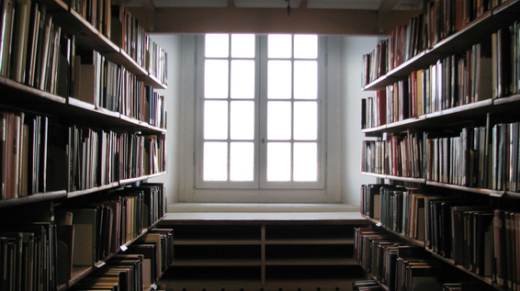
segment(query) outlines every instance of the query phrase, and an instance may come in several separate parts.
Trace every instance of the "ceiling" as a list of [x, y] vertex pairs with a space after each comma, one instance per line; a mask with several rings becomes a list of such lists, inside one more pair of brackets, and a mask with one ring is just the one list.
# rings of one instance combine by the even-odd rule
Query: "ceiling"
[[[287, 8], [288, 1], [291, 8], [299, 8], [302, 2], [306, 3], [306, 8], [317, 9], [344, 9], [367, 10], [379, 10], [386, 6], [388, 10], [419, 10], [422, 6], [423, 0], [308, 0], [306, 1], [294, 0], [208, 0], [150, 0], [155, 8], [177, 7], [196, 8], [224, 8], [232, 6], [239, 8]], [[140, 1], [132, 0], [120, 0], [129, 7], [137, 7], [141, 6]]]
[[139, 21], [146, 31], [160, 33], [204, 33], [211, 32], [244, 33], [305, 33], [328, 34], [364, 35], [377, 35], [388, 34], [398, 26], [407, 23], [411, 17], [418, 14], [422, 9], [422, 3], [427, 0], [113, 0], [113, 2], [123, 3]]

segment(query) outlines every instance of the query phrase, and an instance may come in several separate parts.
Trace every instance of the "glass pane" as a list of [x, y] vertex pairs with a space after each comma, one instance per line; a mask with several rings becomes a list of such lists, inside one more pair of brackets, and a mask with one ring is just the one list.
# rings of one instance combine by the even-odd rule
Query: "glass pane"
[[232, 34], [231, 39], [231, 56], [234, 58], [255, 58], [255, 34]]
[[291, 61], [268, 61], [268, 88], [267, 95], [269, 99], [290, 99], [292, 90], [291, 89], [292, 85], [291, 80], [292, 74]]
[[235, 142], [230, 144], [230, 181], [253, 181], [254, 177], [254, 143], [250, 142], [241, 143]]
[[294, 102], [294, 140], [317, 140], [317, 102]]
[[207, 58], [216, 57], [220, 57], [227, 58], [229, 55], [229, 34], [205, 34], [205, 55]]
[[252, 99], [254, 98], [255, 88], [255, 62], [247, 60], [232, 60], [231, 63], [231, 98]]
[[272, 34], [268, 36], [268, 58], [291, 58], [292, 54], [292, 36], [290, 35]]
[[228, 60], [206, 60], [205, 63], [204, 90], [204, 98], [228, 98]]
[[205, 101], [204, 108], [204, 139], [227, 139], [228, 135], [228, 101]]
[[297, 58], [316, 59], [318, 55], [318, 39], [317, 35], [294, 35], [294, 57]]
[[227, 142], [204, 142], [203, 173], [203, 181], [227, 181]]
[[308, 182], [312, 182], [317, 181], [317, 143], [294, 143], [294, 181]]
[[254, 140], [254, 132], [255, 110], [253, 101], [232, 101], [230, 110], [231, 110], [230, 117], [231, 115], [230, 126], [230, 133], [231, 139], [236, 140]]
[[268, 143], [267, 148], [267, 181], [290, 181], [291, 163], [291, 143]]
[[317, 99], [317, 61], [294, 61], [294, 99]]
[[291, 140], [291, 103], [286, 101], [269, 101], [268, 104], [268, 109], [267, 113], [268, 123], [267, 134], [268, 140]]

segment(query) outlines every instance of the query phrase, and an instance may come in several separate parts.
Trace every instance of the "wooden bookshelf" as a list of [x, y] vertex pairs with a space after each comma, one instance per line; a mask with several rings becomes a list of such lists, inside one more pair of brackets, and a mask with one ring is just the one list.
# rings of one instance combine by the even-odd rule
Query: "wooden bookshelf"
[[[101, 240], [101, 233], [94, 231], [87, 236], [100, 236], [94, 238], [98, 247], [103, 244], [103, 253], [95, 254], [96, 258], [105, 257], [91, 266], [73, 266], [71, 278], [57, 275], [66, 260], [72, 260], [67, 252], [71, 249], [70, 242], [74, 240], [73, 227], [61, 228], [62, 224], [80, 225], [69, 214], [84, 205], [97, 203], [99, 194], [122, 188], [136, 187], [142, 181], [165, 174], [164, 168], [159, 173], [147, 174], [132, 179], [116, 180], [107, 184], [74, 191], [60, 189], [21, 197], [27, 188], [42, 189], [68, 188], [77, 177], [71, 174], [81, 162], [81, 169], [74, 173], [94, 169], [89, 175], [77, 178], [83, 183], [91, 185], [99, 178], [106, 183], [109, 174], [97, 169], [113, 167], [115, 171], [118, 152], [125, 146], [117, 147], [115, 143], [109, 145], [100, 132], [108, 133], [115, 139], [144, 134], [162, 137], [167, 133], [166, 129], [151, 125], [144, 121], [126, 117], [119, 113], [71, 97], [74, 73], [77, 63], [72, 63], [72, 51], [78, 55], [82, 49], [98, 51], [107, 60], [121, 66], [137, 79], [143, 93], [153, 93], [147, 86], [159, 89], [167, 89], [166, 85], [153, 76], [106, 36], [69, 6], [70, 1], [54, 0], [38, 1], [39, 15], [46, 15], [28, 29], [36, 28], [42, 38], [27, 39], [35, 53], [33, 76], [29, 76], [31, 71], [25, 72], [25, 63], [17, 63], [23, 70], [15, 80], [0, 75], [0, 104], [4, 126], [4, 145], [13, 145], [13, 154], [6, 150], [1, 153], [3, 162], [11, 158], [23, 170], [19, 173], [2, 176], [2, 183], [7, 184], [6, 179], [19, 179], [9, 191], [1, 196], [16, 198], [0, 199], [2, 214], [3, 233], [15, 223], [34, 231], [33, 237], [28, 236], [29, 231], [23, 230], [28, 239], [38, 240], [33, 249], [41, 254], [30, 263], [41, 264], [38, 268], [42, 289], [67, 291], [98, 268], [103, 268], [116, 254], [120, 254], [155, 227], [165, 218], [164, 194], [159, 188], [136, 194], [143, 199], [130, 197], [137, 212], [128, 214], [122, 210], [134, 211], [114, 202], [114, 207], [100, 206], [110, 212], [135, 221], [135, 229], [141, 230], [137, 221], [143, 220], [144, 208], [150, 203], [149, 221], [154, 222], [121, 246], [116, 253], [106, 254], [115, 251], [116, 247]], [[118, 220], [110, 218], [103, 220], [95, 220], [92, 225], [99, 228], [115, 227]], [[97, 133], [96, 138], [82, 136], [77, 143], [71, 139], [76, 128], [86, 129], [83, 133]], [[21, 268], [16, 268], [16, 277], [30, 276]], [[3, 72], [13, 69], [11, 60], [7, 60]], [[25, 19], [34, 19], [29, 8]], [[0, 45], [15, 48], [9, 42], [3, 41]], [[20, 53], [20, 59], [29, 59], [29, 54]], [[147, 287], [151, 290], [158, 288], [155, 284]], [[62, 221], [60, 215], [66, 215], [68, 220]], [[40, 90], [40, 82], [48, 91]], [[140, 97], [144, 104], [148, 95]], [[81, 149], [73, 147], [84, 142]], [[108, 239], [113, 233], [102, 234]], [[19, 33], [16, 28], [7, 33]], [[154, 212], [154, 205], [161, 208]], [[86, 149], [81, 155], [73, 156]], [[70, 213], [63, 214], [63, 208]], [[8, 120], [14, 113], [13, 121]], [[91, 250], [94, 257], [94, 244]], [[20, 246], [21, 253], [26, 251]], [[100, 91], [104, 83], [100, 82]], [[148, 108], [142, 108], [144, 114]], [[78, 165], [72, 163], [78, 159]], [[96, 208], [98, 215], [101, 208]], [[18, 229], [9, 232], [17, 233]], [[18, 12], [12, 17], [17, 18]], [[59, 231], [66, 229], [64, 234]]]
[[[504, 59], [500, 64], [496, 59], [490, 58], [492, 70], [497, 70], [494, 76], [498, 76], [495, 84], [488, 80], [496, 91], [499, 92], [498, 84], [504, 84], [506, 93], [511, 88], [512, 92], [508, 96], [502, 97], [507, 94], [497, 96], [490, 93], [484, 100], [453, 107], [456, 104], [462, 103], [477, 99], [471, 92], [463, 97], [467, 99], [449, 99], [447, 103], [445, 100], [435, 103], [435, 112], [424, 114], [376, 127], [361, 129], [366, 136], [376, 136], [380, 141], [385, 140], [389, 140], [388, 145], [393, 142], [402, 140], [408, 142], [412, 135], [410, 132], [419, 132], [417, 139], [421, 139], [420, 145], [421, 149], [421, 153], [410, 154], [407, 151], [407, 159], [420, 157], [419, 164], [421, 175], [425, 176], [415, 180], [404, 177], [400, 177], [384, 174], [367, 173], [363, 171], [363, 174], [377, 178], [395, 181], [399, 184], [413, 183], [420, 184], [416, 188], [432, 189], [434, 196], [436, 193], [435, 189], [439, 189], [438, 193], [448, 193], [445, 195], [456, 197], [462, 201], [460, 205], [471, 205], [476, 202], [480, 205], [490, 207], [485, 214], [491, 220], [486, 220], [486, 225], [490, 230], [486, 229], [489, 240], [493, 241], [491, 247], [489, 241], [485, 244], [487, 248], [496, 248], [497, 238], [489, 238], [491, 232], [495, 236], [499, 235], [496, 224], [500, 218], [494, 217], [502, 210], [517, 214], [518, 210], [518, 200], [520, 197], [520, 191], [510, 191], [510, 189], [516, 189], [514, 184], [516, 180], [509, 186], [510, 177], [514, 176], [513, 171], [518, 165], [509, 165], [509, 161], [516, 161], [519, 156], [509, 156], [510, 152], [516, 154], [518, 145], [515, 139], [518, 138], [515, 134], [514, 139], [509, 136], [514, 128], [513, 128], [520, 119], [517, 112], [520, 107], [520, 92], [516, 85], [520, 77], [513, 74], [507, 79], [500, 79], [503, 71], [498, 71], [501, 64], [508, 69], [502, 69], [507, 72], [510, 70], [517, 72], [518, 65], [511, 69], [509, 63], [517, 64], [517, 55], [511, 53], [512, 59]], [[476, 44], [482, 43], [486, 46], [496, 40], [492, 40], [491, 36], [499, 30], [506, 31], [505, 34], [509, 33], [510, 27], [520, 21], [520, 1], [516, 0], [509, 0], [485, 12], [459, 30], [444, 38], [425, 50], [389, 71], [372, 82], [364, 86], [363, 90], [386, 90], [386, 86], [393, 85], [400, 81], [413, 80], [414, 76], [410, 76], [416, 71], [429, 68], [434, 65], [440, 64], [444, 67], [446, 63], [440, 61], [448, 60], [447, 64], [457, 64], [459, 67], [454, 66], [449, 68], [460, 68], [461, 63], [450, 63], [452, 59], [457, 61], [456, 57], [449, 59], [447, 58], [456, 55], [463, 57], [460, 59], [471, 60], [465, 56], [469, 56], [476, 51], [467, 52], [472, 49], [480, 49], [472, 47]], [[424, 248], [433, 258], [442, 262], [446, 266], [462, 272], [461, 277], [467, 276], [468, 280], [476, 282], [486, 289], [504, 290], [508, 287], [498, 285], [500, 281], [490, 277], [481, 276], [463, 266], [455, 263], [454, 259], [450, 258], [446, 258], [443, 256], [451, 256], [449, 253], [445, 255], [442, 253], [446, 252], [445, 245], [436, 246], [435, 251], [428, 248], [424, 241], [419, 241], [402, 234], [409, 230], [400, 233], [393, 230], [394, 229], [400, 230], [405, 227], [405, 223], [402, 225], [387, 227], [380, 222], [365, 215], [365, 218], [373, 224], [375, 228], [382, 228], [385, 232], [389, 233], [405, 244]], [[444, 152], [431, 150], [428, 146], [441, 148], [446, 146], [463, 147], [467, 145], [469, 141], [476, 143], [482, 141], [473, 137], [467, 138], [471, 133], [477, 135], [477, 131], [483, 132], [482, 127], [486, 132], [486, 144], [489, 151], [485, 159], [478, 154], [481, 148], [473, 145], [467, 147], [469, 150], [464, 149], [466, 159], [462, 159], [458, 156], [450, 156], [449, 159], [444, 156], [446, 152], [450, 155], [460, 153], [457, 148], [450, 148]], [[439, 181], [451, 181], [449, 183], [426, 180], [426, 172], [429, 166], [435, 167], [439, 166], [439, 177], [442, 173], [445, 177], [440, 177]], [[447, 96], [452, 98], [461, 97], [461, 96], [452, 97], [452, 91], [447, 91], [454, 83], [446, 85], [446, 80], [441, 78], [442, 82], [434, 84], [433, 90], [441, 92], [440, 96], [447, 92]], [[375, 149], [376, 152], [381, 149], [381, 144], [368, 141], [364, 144], [363, 153], [369, 155]], [[374, 164], [371, 160], [365, 164], [373, 170], [375, 166], [382, 167], [388, 166], [385, 159], [380, 159], [380, 156], [370, 156], [378, 161]], [[418, 215], [417, 213], [411, 214], [411, 211], [418, 211], [419, 207], [414, 208], [399, 210], [401, 217], [407, 217], [407, 219], [415, 219], [414, 215]], [[488, 172], [482, 170], [481, 165], [477, 163], [478, 159], [487, 162], [487, 158], [499, 161], [494, 164], [488, 163]], [[502, 148], [502, 152], [494, 157], [492, 150], [499, 147], [499, 141]], [[507, 244], [514, 244], [518, 245], [518, 241], [504, 236], [503, 240], [507, 240]], [[488, 180], [501, 178], [504, 179], [497, 182], [493, 185], [487, 183]], [[517, 263], [511, 262], [507, 262], [507, 268], [517, 268]], [[405, 99], [406, 104], [414, 104], [411, 102], [420, 102], [423, 100], [409, 99]], [[443, 242], [444, 244], [449, 243], [448, 250], [455, 247], [452, 241], [448, 240]], [[518, 49], [517, 39], [515, 38], [515, 46], [511, 47], [506, 46], [507, 50]], [[445, 216], [443, 222], [451, 225], [451, 217]], [[415, 166], [417, 161], [406, 160], [402, 162]], [[408, 110], [410, 117], [416, 108], [409, 107], [403, 110]], [[494, 48], [491, 52], [497, 55], [503, 53]], [[379, 109], [375, 108], [373, 112], [379, 119]], [[497, 135], [498, 130], [508, 131], [501, 136]], [[382, 197], [380, 198], [365, 198], [368, 199], [382, 199], [376, 203], [383, 204]], [[366, 68], [371, 68], [367, 66], [362, 73], [365, 78], [367, 74]], [[464, 185], [478, 185], [483, 185], [483, 187], [470, 187]], [[426, 145], [425, 138], [427, 138], [433, 143]], [[362, 211], [374, 211], [370, 208], [362, 208]], [[378, 282], [384, 290], [388, 290], [389, 288]], [[516, 37], [518, 36], [517, 26], [513, 32]], [[437, 71], [436, 74], [442, 75], [447, 71]], [[397, 135], [398, 137], [392, 140], [386, 138]], [[472, 157], [475, 164], [471, 164], [473, 168], [469, 167]], [[439, 160], [438, 164], [429, 160], [434, 159]], [[373, 201], [366, 200], [361, 203], [373, 203]], [[373, 207], [374, 203], [370, 205], [364, 205], [361, 207]], [[404, 94], [399, 98], [407, 98], [408, 94]], [[512, 256], [511, 251], [506, 251], [508, 256]], [[490, 175], [488, 176], [477, 176], [477, 172], [473, 172], [479, 170], [478, 175]], [[441, 223], [436, 220], [427, 223]], [[442, 207], [450, 207], [451, 204], [446, 204]], [[454, 91], [461, 88], [455, 86]], [[393, 211], [386, 207], [385, 211]], [[432, 218], [426, 216], [425, 221]], [[459, 74], [459, 71], [449, 71]], [[384, 216], [383, 218], [384, 222], [388, 216]], [[498, 256], [504, 256], [501, 251]], [[501, 168], [507, 163], [508, 167]], [[431, 193], [429, 192], [422, 192], [418, 191], [418, 193]], [[486, 257], [486, 264], [490, 263]], [[440, 87], [439, 83], [445, 86], [446, 87]], [[453, 191], [443, 191], [443, 189], [448, 190], [455, 190]], [[445, 169], [440, 169], [443, 164]], [[412, 191], [407, 193], [412, 196]], [[388, 98], [385, 104], [389, 104]], [[398, 99], [394, 99], [398, 102], [402, 102]], [[421, 135], [426, 132], [429, 135]], [[379, 165], [383, 161], [385, 165]], [[405, 203], [411, 203], [409, 199]], [[406, 227], [414, 226], [406, 224]], [[452, 232], [453, 237], [457, 235]], [[435, 179], [435, 172], [432, 179]], [[481, 226], [474, 226], [476, 229]], [[485, 249], [488, 252], [493, 250]], [[508, 55], [508, 51], [503, 54]], [[389, 92], [393, 89], [389, 87]], [[377, 193], [372, 197], [377, 197]], [[480, 208], [475, 208], [475, 212]], [[507, 249], [512, 249], [508, 245]], [[455, 259], [462, 260], [460, 257]], [[494, 126], [498, 124], [502, 124], [499, 126]], [[502, 176], [497, 175], [500, 172]], [[434, 230], [440, 233], [440, 230]], [[378, 279], [372, 276], [374, 280]], [[513, 83], [510, 87], [509, 83]], [[374, 96], [374, 104], [376, 104]], [[412, 130], [407, 133], [410, 128]], [[406, 139], [404, 137], [407, 132]], [[407, 207], [412, 207], [407, 204]], [[491, 57], [486, 55], [487, 58]]]

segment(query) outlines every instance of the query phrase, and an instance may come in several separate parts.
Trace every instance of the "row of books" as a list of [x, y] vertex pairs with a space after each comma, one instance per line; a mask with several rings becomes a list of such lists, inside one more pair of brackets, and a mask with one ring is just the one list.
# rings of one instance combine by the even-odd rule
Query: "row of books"
[[125, 51], [140, 66], [156, 78], [163, 84], [167, 85], [167, 72], [166, 68], [167, 54], [160, 46], [151, 40], [149, 36], [136, 18], [132, 16], [126, 7], [122, 4], [113, 5], [111, 0], [74, 0], [70, 3], [72, 8], [76, 11], [96, 29]]
[[[27, 0], [23, 1], [3, 1], [1, 8], [2, 16], [0, 28], [1, 37], [0, 46], [0, 75], [14, 80], [20, 83], [64, 97], [77, 96], [77, 91], [73, 96], [74, 88], [82, 81], [85, 89], [103, 94], [102, 89], [108, 90], [106, 82], [111, 81], [114, 93], [117, 88], [114, 84], [118, 84], [125, 73], [121, 73], [120, 80], [99, 78], [104, 70], [108, 70], [102, 65], [85, 76], [80, 74], [79, 64], [76, 59], [83, 58], [83, 64], [96, 64], [97, 58], [84, 52], [78, 51], [76, 56], [75, 36], [63, 34], [60, 26], [56, 25], [52, 17], [46, 10], [45, 5], [37, 1]], [[150, 39], [141, 28], [142, 34], [138, 45], [140, 58], [134, 53], [134, 59], [139, 59], [139, 65], [143, 67], [164, 84], [167, 84], [166, 53], [162, 48]], [[93, 15], [86, 18], [97, 23], [96, 27], [107, 34], [109, 30], [106, 25], [110, 26], [110, 0], [101, 1], [89, 0], [84, 0], [78, 9], [97, 11], [96, 7], [102, 10], [98, 12], [102, 17]], [[100, 86], [86, 85], [86, 81], [95, 82]], [[134, 41], [128, 41], [130, 47], [135, 48]], [[109, 12], [106, 16], [101, 12], [105, 9]], [[109, 68], [120, 67], [110, 63]], [[91, 78], [98, 75], [97, 80]], [[87, 81], [81, 78], [88, 77]], [[113, 78], [113, 74], [107, 74]]]
[[109, 61], [97, 51], [89, 50], [84, 51], [78, 51], [75, 57], [74, 79], [75, 81], [71, 96], [87, 103], [116, 112], [118, 112], [126, 116], [134, 118], [155, 126], [165, 127], [165, 121], [164, 97], [155, 92], [153, 88], [149, 86], [145, 86], [142, 81], [138, 81], [137, 76], [126, 70], [125, 67], [118, 65]]
[[162, 84], [167, 84], [167, 54], [165, 50], [160, 47], [157, 43], [153, 42], [138, 21], [123, 4], [112, 5], [112, 24], [113, 26], [111, 40], [117, 45], [142, 67], [153, 76], [157, 78]]
[[0, 75], [29, 86], [63, 96], [68, 96], [67, 87], [69, 80], [70, 51], [74, 43], [71, 37], [63, 34], [60, 26], [55, 24], [51, 15], [46, 12], [46, 6], [39, 2], [29, 0], [19, 1], [6, 1], [2, 1], [0, 25]]
[[67, 190], [72, 191], [83, 190], [106, 185], [121, 180], [163, 172], [165, 168], [165, 142], [164, 135], [143, 135], [131, 133], [117, 133], [113, 131], [101, 130], [73, 125], [69, 127], [68, 156], [65, 165], [70, 165], [68, 175], [69, 179]]
[[160, 276], [164, 271], [162, 268], [163, 261], [166, 263], [173, 259], [173, 229], [154, 228], [135, 242], [124, 252], [115, 256], [107, 261], [105, 265], [97, 269], [86, 278], [77, 283], [74, 287], [75, 290], [90, 290], [94, 289], [115, 290], [146, 290], [156, 284]]
[[146, 37], [147, 50], [145, 68], [150, 74], [159, 80], [162, 84], [167, 85], [168, 74], [167, 67], [167, 52], [163, 49], [156, 43], [151, 40], [149, 36]]
[[415, 132], [410, 129], [402, 135], [398, 134], [388, 134], [381, 140], [369, 140], [363, 141], [362, 150], [362, 163], [361, 170], [365, 172], [397, 176], [417, 178], [424, 177], [423, 146], [423, 133]]
[[71, 0], [70, 3], [70, 7], [73, 9], [86, 20], [96, 29], [101, 33], [110, 39], [112, 35], [112, 31], [117, 25], [112, 26], [112, 12], [111, 7], [112, 5], [111, 0]]
[[517, 251], [520, 241], [518, 240], [520, 216], [519, 212], [493, 208], [490, 204], [485, 202], [480, 204], [476, 201], [467, 201], [456, 196], [448, 196], [433, 189], [418, 189], [379, 184], [363, 185], [361, 213], [379, 221], [387, 229], [419, 241], [423, 241], [426, 249], [445, 258], [452, 259], [455, 264], [460, 265], [469, 271], [481, 276], [490, 277], [502, 287], [515, 290], [519, 284], [520, 255]]
[[460, 1], [452, 0], [446, 0], [444, 1], [426, 1], [423, 13], [411, 18], [408, 24], [400, 26], [390, 33], [390, 37], [378, 43], [372, 52], [363, 56], [362, 84], [362, 88], [386, 74], [425, 50], [432, 47], [445, 38], [460, 30], [466, 25], [482, 15], [486, 12], [501, 4], [506, 1], [480, 1], [464, 0]]
[[0, 283], [3, 290], [13, 291], [18, 290], [56, 290], [57, 271], [55, 267], [57, 261], [55, 243], [56, 228], [54, 224], [41, 222], [42, 223], [12, 224], [2, 224], [0, 227], [0, 250], [3, 254], [0, 258], [0, 269], [3, 275], [0, 278]]
[[374, 230], [370, 228], [357, 228], [355, 231], [355, 258], [367, 272], [387, 287], [389, 291], [404, 290], [423, 290], [425, 287], [428, 290], [442, 290], [443, 283], [450, 283], [450, 278], [445, 273], [440, 262], [427, 254], [423, 248], [408, 245], [379, 230]]
[[125, 179], [139, 177], [164, 172], [166, 167], [165, 154], [165, 135], [147, 135], [119, 133], [109, 130], [97, 129], [74, 125], [68, 126], [52, 118], [24, 112], [16, 112], [2, 111], [0, 115], [1, 126], [0, 130], [4, 138], [0, 141], [0, 160], [3, 166], [0, 168], [1, 200], [21, 197], [60, 190], [77, 191], [110, 184]]
[[362, 102], [368, 104], [362, 108], [362, 128], [371, 128], [447, 109], [492, 98], [493, 96], [492, 70], [493, 62], [491, 56], [491, 48], [483, 44], [476, 44], [463, 55], [453, 55], [438, 60], [427, 68], [412, 72], [406, 80], [402, 80], [387, 86], [385, 90], [376, 91], [375, 95]]
[[371, 290], [378, 289], [373, 283], [374, 281], [381, 285], [385, 286], [385, 290], [393, 291], [402, 290], [436, 290], [440, 291], [461, 290], [486, 290], [470, 279], [458, 276], [458, 274], [445, 267], [442, 262], [432, 257], [422, 247], [412, 246], [406, 244], [390, 234], [379, 229], [363, 228], [357, 228], [355, 231], [355, 258], [375, 280], [367, 280], [352, 284], [360, 290]]
[[162, 185], [155, 183], [148, 184], [144, 183], [137, 187], [128, 187], [112, 191], [107, 195], [95, 197], [88, 200], [70, 201], [55, 209], [55, 221], [58, 228], [58, 255], [62, 262], [58, 265], [62, 268], [59, 272], [60, 284], [70, 280], [74, 266], [93, 266], [111, 256], [126, 248], [126, 244], [140, 236], [148, 228], [164, 216], [166, 203]]
[[424, 178], [429, 181], [479, 188], [484, 188], [503, 191], [518, 192], [520, 185], [520, 166], [519, 162], [520, 155], [518, 151], [520, 122], [507, 122], [499, 116], [488, 114], [484, 125], [480, 126], [466, 127], [444, 131], [426, 131], [419, 133], [408, 130], [404, 133], [386, 134], [382, 140], [371, 140], [363, 141], [362, 154], [362, 171], [372, 173], [406, 177]]
[[[66, 150], [66, 135], [60, 136], [61, 132], [56, 120], [51, 120], [47, 117], [23, 112], [15, 112], [1, 111], [0, 116], [1, 125], [0, 130], [3, 137], [0, 143], [0, 158], [2, 162], [1, 173], [1, 199], [7, 199], [66, 189], [66, 185], [63, 181], [67, 173], [58, 169], [65, 168]], [[49, 169], [56, 169], [56, 172], [48, 172]], [[62, 165], [56, 163], [62, 161]]]

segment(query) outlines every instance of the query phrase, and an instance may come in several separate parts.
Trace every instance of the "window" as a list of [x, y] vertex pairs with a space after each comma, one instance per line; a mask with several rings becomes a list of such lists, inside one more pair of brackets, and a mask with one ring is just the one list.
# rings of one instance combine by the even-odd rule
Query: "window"
[[197, 57], [199, 66], [198, 119], [196, 138], [196, 187], [220, 189], [319, 189], [324, 187], [325, 171], [325, 132], [323, 75], [324, 57], [320, 50], [319, 37], [315, 35], [288, 35], [277, 34], [260, 36], [251, 34], [206, 34], [201, 40], [203, 44], [202, 55]]

